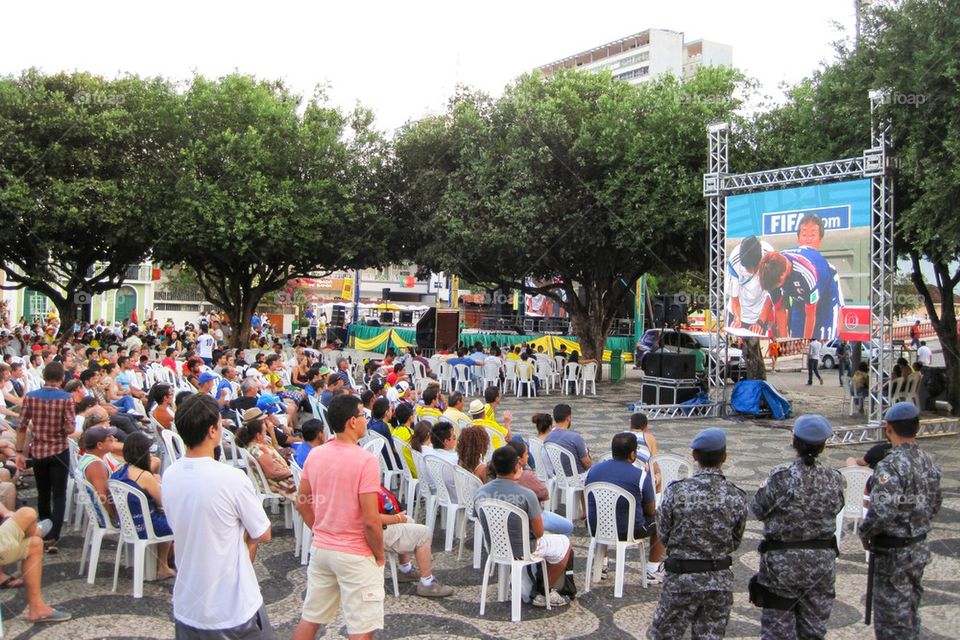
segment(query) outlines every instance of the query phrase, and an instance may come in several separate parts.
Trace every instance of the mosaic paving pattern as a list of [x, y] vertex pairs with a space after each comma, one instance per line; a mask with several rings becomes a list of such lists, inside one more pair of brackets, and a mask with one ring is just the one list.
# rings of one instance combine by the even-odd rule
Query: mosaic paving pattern
[[[413, 585], [401, 585], [401, 598], [387, 597], [385, 637], [430, 638], [517, 638], [544, 639], [584, 637], [625, 638], [642, 637], [652, 617], [659, 593], [658, 588], [641, 589], [639, 576], [644, 562], [634, 551], [629, 553], [624, 599], [613, 598], [612, 576], [567, 607], [549, 612], [524, 606], [522, 623], [511, 624], [509, 603], [496, 603], [493, 589], [484, 619], [479, 617], [480, 572], [470, 568], [469, 552], [458, 562], [455, 553], [435, 552], [435, 576], [457, 588], [453, 598], [432, 601], [415, 596]], [[0, 592], [5, 631], [8, 638], [64, 639], [83, 640], [98, 638], [173, 638], [170, 597], [172, 582], [145, 584], [143, 600], [133, 600], [129, 569], [122, 569], [118, 593], [111, 592], [114, 545], [105, 542], [95, 586], [77, 575], [82, 538], [71, 530], [61, 543], [61, 555], [47, 557], [44, 568], [44, 595], [51, 604], [74, 613], [74, 620], [53, 628], [27, 624], [23, 589]], [[925, 573], [922, 614], [925, 638], [955, 638], [960, 615], [960, 480], [956, 471], [960, 457], [960, 437], [925, 440], [922, 446], [933, 454], [944, 470], [944, 505], [930, 537], [934, 560]], [[572, 398], [553, 394], [546, 398], [530, 400], [507, 399], [501, 408], [513, 410], [515, 429], [530, 431], [529, 415], [549, 408], [562, 397], [574, 407], [574, 427], [583, 433], [596, 457], [606, 451], [611, 436], [627, 424], [625, 404], [639, 396], [638, 384], [632, 379], [616, 386], [598, 385], [598, 398]], [[256, 567], [268, 612], [280, 638], [288, 638], [298, 619], [306, 573], [293, 556], [293, 537], [275, 517], [274, 540], [260, 549]], [[730, 437], [726, 476], [752, 494], [772, 466], [791, 460], [790, 434], [780, 425], [751, 421], [721, 421]], [[858, 540], [851, 533], [842, 542], [837, 577], [837, 599], [830, 621], [830, 639], [873, 637], [862, 623], [866, 567]], [[756, 549], [762, 530], [759, 522], [751, 519], [734, 565], [737, 589], [727, 637], [753, 638], [759, 635], [759, 611], [747, 602], [746, 584], [758, 564]], [[811, 393], [798, 384], [800, 373], [784, 374], [783, 385], [798, 410], [839, 416], [843, 400], [830, 387], [814, 388]], [[652, 426], [662, 451], [687, 455], [690, 437], [707, 422], [658, 422]], [[577, 561], [577, 583], [582, 593], [587, 541], [582, 523], [577, 526], [574, 538]], [[825, 455], [833, 466], [842, 466], [844, 458], [862, 449], [830, 449]], [[324, 629], [325, 637], [344, 637], [345, 629], [339, 619]], [[443, 549], [439, 537], [433, 548]]]

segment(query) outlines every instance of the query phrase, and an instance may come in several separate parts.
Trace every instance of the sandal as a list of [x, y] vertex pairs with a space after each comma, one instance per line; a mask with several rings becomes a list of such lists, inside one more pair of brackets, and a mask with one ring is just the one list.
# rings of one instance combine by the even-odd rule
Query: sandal
[[69, 620], [73, 617], [70, 613], [54, 609], [50, 614], [38, 619], [29, 621], [34, 624], [41, 623], [55, 623], [64, 622]]
[[59, 553], [59, 549], [57, 545], [58, 541], [54, 540], [52, 541], [45, 541], [44, 545], [46, 554], [55, 555]]
[[0, 582], [0, 589], [14, 589], [22, 587], [25, 583], [22, 577], [14, 576], [9, 576], [4, 580]]

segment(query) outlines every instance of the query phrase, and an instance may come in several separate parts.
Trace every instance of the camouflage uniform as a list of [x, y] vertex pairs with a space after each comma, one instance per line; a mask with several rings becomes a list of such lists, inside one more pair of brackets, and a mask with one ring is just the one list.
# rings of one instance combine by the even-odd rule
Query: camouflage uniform
[[[843, 480], [838, 472], [818, 462], [808, 466], [800, 458], [792, 464], [776, 467], [754, 496], [751, 509], [758, 519], [764, 522], [764, 539], [788, 542], [830, 539], [835, 533], [836, 516], [844, 507]], [[758, 582], [777, 595], [796, 600], [796, 605], [789, 610], [763, 608], [761, 639], [779, 640], [824, 638], [834, 599], [836, 552], [832, 549], [795, 549], [769, 550], [761, 554]]]
[[[913, 538], [927, 534], [932, 529], [931, 520], [939, 510], [942, 503], [940, 484], [941, 472], [928, 455], [915, 444], [904, 444], [894, 448], [877, 466], [871, 481], [869, 498], [870, 502], [859, 531], [862, 541], [866, 544], [878, 535], [902, 538]], [[925, 566], [930, 562], [931, 557], [926, 540], [921, 540], [900, 548], [875, 549], [875, 576], [873, 594], [874, 630], [877, 640], [918, 638], [920, 633], [920, 618], [918, 610], [922, 591], [921, 582]]]
[[[657, 528], [669, 559], [689, 559], [718, 560], [728, 556], [739, 547], [748, 515], [744, 491], [725, 479], [718, 468], [701, 468], [690, 478], [674, 481], [666, 489], [657, 512]], [[723, 638], [733, 600], [733, 569], [695, 573], [666, 573], [659, 602], [647, 635], [651, 640], [682, 638], [688, 625], [694, 640]]]

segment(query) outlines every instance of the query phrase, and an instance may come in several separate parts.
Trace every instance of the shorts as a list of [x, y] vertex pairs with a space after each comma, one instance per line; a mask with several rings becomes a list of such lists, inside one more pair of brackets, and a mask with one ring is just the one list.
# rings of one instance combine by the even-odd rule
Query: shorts
[[24, 532], [13, 518], [9, 516], [0, 526], [0, 565], [8, 565], [26, 558], [29, 550], [29, 541], [25, 536]]
[[273, 630], [266, 613], [265, 606], [261, 605], [260, 609], [246, 622], [236, 627], [228, 629], [197, 629], [175, 619], [175, 640], [271, 640], [273, 636]]
[[413, 553], [416, 549], [425, 544], [430, 544], [432, 540], [429, 530], [426, 526], [413, 523], [400, 523], [387, 526], [383, 532], [385, 550], [400, 554], [406, 554]]
[[570, 546], [570, 541], [566, 536], [555, 534], [545, 534], [537, 540], [536, 548], [532, 553], [532, 555], [542, 558], [549, 564], [559, 564], [564, 558]]
[[307, 586], [302, 613], [303, 619], [314, 624], [323, 624], [331, 622], [341, 607], [348, 634], [363, 634], [384, 628], [384, 570], [382, 566], [378, 566], [373, 556], [363, 556], [313, 547], [307, 574]]

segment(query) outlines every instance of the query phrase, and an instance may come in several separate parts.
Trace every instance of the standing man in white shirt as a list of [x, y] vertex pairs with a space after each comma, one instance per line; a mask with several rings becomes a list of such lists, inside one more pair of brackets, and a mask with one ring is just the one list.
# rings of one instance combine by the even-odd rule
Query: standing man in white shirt
[[927, 367], [931, 366], [932, 360], [932, 350], [927, 345], [926, 341], [921, 341], [916, 354], [917, 363], [918, 361], [923, 367]]
[[210, 335], [207, 325], [201, 325], [200, 329], [200, 333], [197, 339], [197, 354], [207, 367], [213, 367], [213, 362], [212, 358], [214, 346], [216, 342], [213, 336]]
[[256, 640], [271, 639], [273, 635], [252, 563], [258, 544], [271, 540], [270, 522], [249, 480], [242, 471], [215, 461], [214, 452], [221, 440], [222, 429], [218, 403], [207, 394], [196, 394], [179, 404], [175, 417], [178, 431], [188, 449], [185, 456], [169, 467], [163, 476], [162, 497], [167, 520], [173, 531], [177, 557], [177, 574], [173, 592], [173, 604], [177, 640], [211, 639]]
[[823, 384], [823, 380], [818, 371], [820, 355], [822, 346], [818, 339], [814, 338], [809, 342], [808, 361], [808, 379], [807, 386], [812, 385], [813, 376], [815, 375], [822, 386]]

